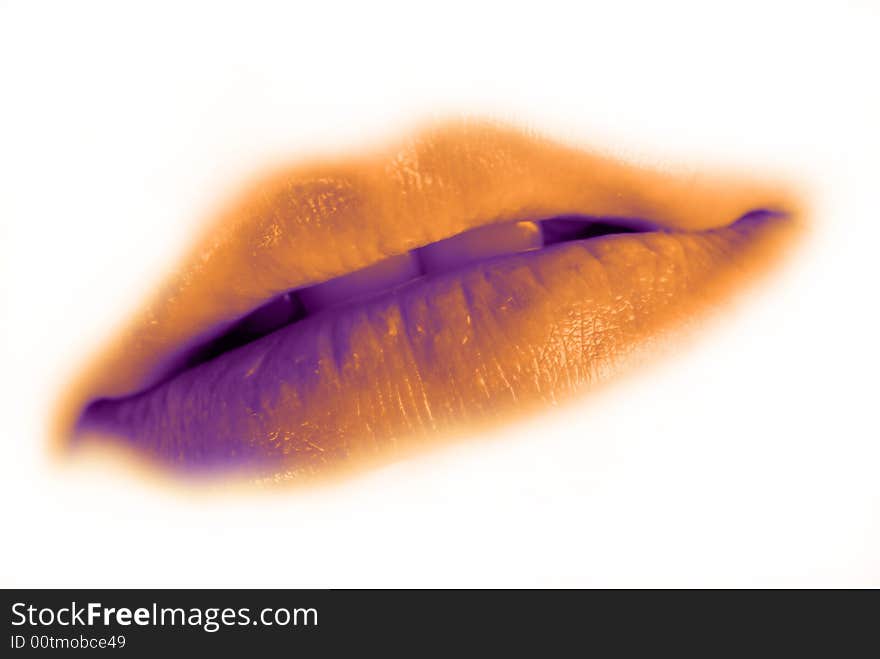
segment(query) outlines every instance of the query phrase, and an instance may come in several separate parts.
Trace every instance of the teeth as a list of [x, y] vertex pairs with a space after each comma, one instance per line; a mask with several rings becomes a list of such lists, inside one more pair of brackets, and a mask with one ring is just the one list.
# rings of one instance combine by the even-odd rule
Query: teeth
[[426, 274], [440, 273], [488, 258], [537, 249], [543, 246], [541, 230], [536, 222], [518, 222], [487, 226], [464, 233], [405, 254], [388, 258], [367, 268], [297, 291], [298, 298], [307, 313], [313, 313], [322, 309], [358, 299], [388, 289]]
[[363, 299], [396, 287], [426, 275], [442, 273], [491, 258], [535, 250], [555, 243], [614, 233], [640, 230], [640, 226], [633, 221], [608, 223], [576, 217], [558, 217], [533, 223], [528, 221], [490, 225], [469, 231], [398, 256], [389, 257], [369, 267], [308, 287], [289, 291], [270, 300], [233, 324], [218, 336], [192, 349], [168, 372], [175, 372], [205, 362], [218, 355], [243, 345], [324, 309]]
[[363, 269], [299, 291], [298, 296], [306, 311], [310, 313], [384, 290], [406, 282], [421, 275], [419, 263], [414, 253], [409, 253], [388, 258]]
[[517, 222], [485, 226], [424, 247], [417, 250], [423, 271], [427, 274], [442, 272], [488, 258], [537, 249], [543, 246], [541, 231], [536, 222]]

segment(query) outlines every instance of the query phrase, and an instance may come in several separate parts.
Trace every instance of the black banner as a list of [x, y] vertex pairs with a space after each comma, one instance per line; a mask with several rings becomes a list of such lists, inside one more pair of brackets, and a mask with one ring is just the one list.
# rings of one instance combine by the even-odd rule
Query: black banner
[[204, 652], [240, 653], [273, 650], [325, 655], [364, 650], [402, 653], [414, 656], [443, 649], [451, 654], [533, 648], [541, 655], [582, 653], [597, 650], [694, 649], [709, 652], [720, 650], [788, 652], [798, 646], [839, 656], [844, 648], [875, 656], [878, 649], [874, 631], [880, 618], [880, 599], [875, 591], [516, 591], [174, 590], [4, 590], [7, 635], [3, 657], [41, 650], [78, 654], [89, 652], [137, 654]]

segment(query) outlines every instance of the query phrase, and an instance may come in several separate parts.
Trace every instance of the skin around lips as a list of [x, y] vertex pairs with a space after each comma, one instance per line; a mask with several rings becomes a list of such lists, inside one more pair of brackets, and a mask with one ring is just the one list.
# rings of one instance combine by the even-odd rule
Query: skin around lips
[[[66, 439], [80, 411], [90, 400], [131, 395], [157, 384], [188, 348], [221, 333], [239, 318], [284, 291], [306, 287], [319, 294], [304, 303], [312, 309], [328, 309], [350, 297], [350, 285], [332, 290], [345, 275], [372, 267], [379, 277], [408, 277], [412, 250], [419, 250], [423, 263], [468, 263], [467, 248], [449, 249], [463, 232], [499, 224], [555, 216], [578, 215], [650, 219], [651, 224], [668, 230], [701, 231], [726, 226], [751, 209], [792, 210], [793, 203], [775, 187], [734, 181], [728, 178], [676, 178], [668, 174], [640, 169], [493, 125], [472, 123], [448, 125], [371, 155], [286, 170], [258, 183], [225, 211], [141, 314], [67, 393], [59, 409], [59, 436]], [[223, 454], [217, 446], [204, 454]], [[527, 231], [516, 239], [528, 241]]]

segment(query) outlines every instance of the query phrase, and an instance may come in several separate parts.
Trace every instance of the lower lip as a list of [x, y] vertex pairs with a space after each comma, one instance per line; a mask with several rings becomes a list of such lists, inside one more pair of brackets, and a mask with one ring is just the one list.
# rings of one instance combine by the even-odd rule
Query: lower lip
[[149, 391], [124, 398], [96, 401], [81, 418], [80, 434], [120, 439], [159, 461], [193, 469], [243, 468], [262, 475], [296, 476], [377, 461], [469, 425], [502, 419], [512, 412], [568, 397], [614, 372], [623, 357], [660, 330], [721, 294], [791, 221], [784, 217], [755, 213], [726, 228], [700, 233], [646, 233], [617, 235], [560, 244], [540, 250], [485, 261], [448, 274], [426, 278], [354, 306], [326, 310], [180, 374]]

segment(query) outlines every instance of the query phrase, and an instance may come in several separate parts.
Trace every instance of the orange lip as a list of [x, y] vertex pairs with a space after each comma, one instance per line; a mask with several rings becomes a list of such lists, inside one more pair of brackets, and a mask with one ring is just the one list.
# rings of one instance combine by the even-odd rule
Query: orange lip
[[69, 391], [59, 412], [60, 436], [109, 440], [136, 447], [141, 454], [179, 467], [236, 467], [265, 476], [295, 476], [382, 460], [454, 430], [567, 396], [611, 374], [623, 358], [667, 326], [715, 301], [771, 256], [799, 223], [795, 198], [777, 186], [722, 177], [678, 176], [637, 168], [489, 124], [457, 124], [427, 131], [395, 148], [363, 157], [285, 170], [260, 182], [221, 216], [154, 300]]

